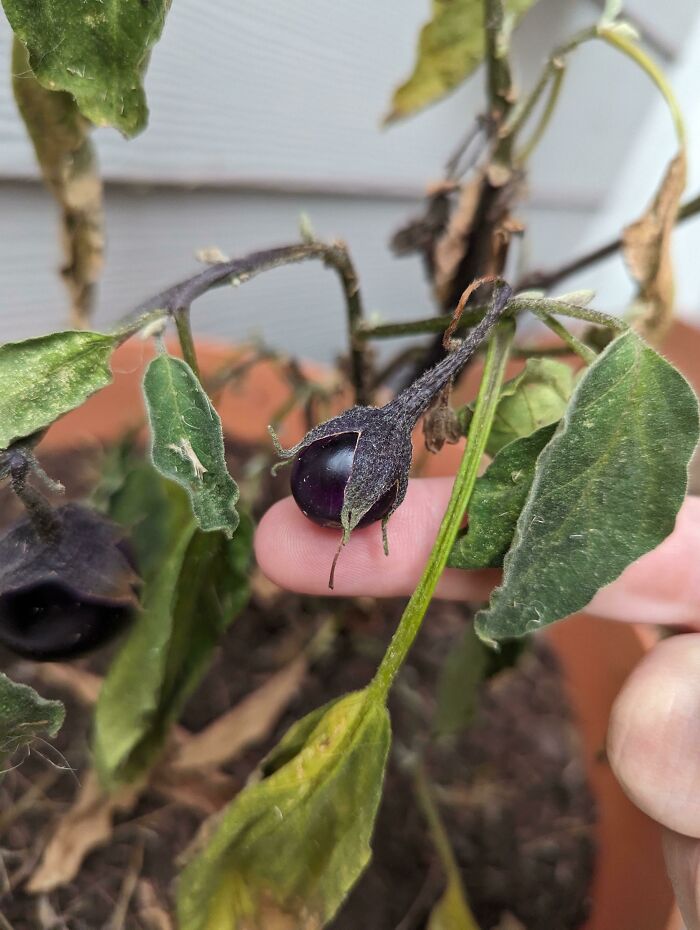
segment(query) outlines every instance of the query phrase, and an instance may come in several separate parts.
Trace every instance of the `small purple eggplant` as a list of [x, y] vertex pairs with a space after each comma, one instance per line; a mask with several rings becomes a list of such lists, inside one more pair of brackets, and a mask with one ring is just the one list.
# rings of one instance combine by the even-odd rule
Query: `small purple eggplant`
[[291, 491], [303, 514], [319, 525], [342, 528], [343, 534], [328, 583], [332, 589], [335, 565], [339, 554], [354, 529], [381, 520], [384, 548], [388, 554], [387, 521], [405, 497], [412, 456], [412, 431], [419, 419], [430, 407], [435, 399], [474, 354], [501, 317], [512, 292], [506, 282], [495, 280], [491, 305], [481, 321], [475, 326], [457, 349], [381, 408], [356, 406], [310, 430], [300, 443], [289, 449], [282, 448], [271, 430], [277, 451], [282, 459], [294, 459], [291, 477]]

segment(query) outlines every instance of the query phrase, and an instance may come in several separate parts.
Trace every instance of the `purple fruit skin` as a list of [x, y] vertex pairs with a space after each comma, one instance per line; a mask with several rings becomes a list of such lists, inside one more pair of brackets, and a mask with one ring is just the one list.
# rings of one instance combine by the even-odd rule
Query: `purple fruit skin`
[[[320, 526], [340, 528], [344, 491], [350, 476], [358, 435], [357, 433], [345, 433], [318, 440], [302, 450], [294, 460], [290, 481], [292, 493], [297, 504], [305, 516]], [[396, 488], [392, 487], [375, 503], [358, 524], [360, 528], [382, 519], [392, 510], [396, 497]]]

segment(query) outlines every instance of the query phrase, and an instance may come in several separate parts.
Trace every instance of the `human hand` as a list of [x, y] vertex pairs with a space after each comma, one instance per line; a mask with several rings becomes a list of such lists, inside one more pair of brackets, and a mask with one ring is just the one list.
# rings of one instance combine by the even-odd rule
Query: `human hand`
[[[700, 930], [700, 631], [663, 640], [649, 653], [628, 680], [614, 706], [610, 724], [608, 754], [617, 778], [635, 803], [664, 827], [664, 842], [667, 865], [688, 930]], [[596, 596], [586, 612], [614, 619], [657, 623], [700, 629], [700, 497], [686, 498], [673, 534], [651, 553], [645, 555]], [[333, 594], [339, 596], [389, 596], [410, 595], [428, 558], [451, 491], [451, 479], [419, 479], [411, 481], [406, 500], [393, 516], [389, 525], [390, 556], [384, 556], [378, 525], [355, 531], [339, 561]], [[328, 596], [328, 569], [338, 545], [338, 533], [318, 527], [303, 516], [290, 497], [271, 507], [257, 529], [255, 548], [259, 566], [272, 581], [290, 590]], [[497, 570], [470, 572], [448, 568], [436, 589], [439, 598], [483, 600], [500, 578]]]

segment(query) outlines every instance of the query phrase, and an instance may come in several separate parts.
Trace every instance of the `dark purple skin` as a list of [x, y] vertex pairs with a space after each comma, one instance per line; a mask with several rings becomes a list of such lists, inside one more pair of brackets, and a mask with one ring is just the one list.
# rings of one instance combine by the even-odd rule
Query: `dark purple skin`
[[48, 582], [20, 591], [4, 594], [0, 601], [0, 643], [18, 655], [43, 662], [75, 658], [102, 646], [122, 631], [135, 612], [129, 607], [81, 599], [61, 584]]
[[82, 599], [59, 583], [46, 582], [20, 591], [5, 593], [0, 599], [0, 643], [16, 654], [37, 661], [51, 661], [74, 658], [100, 647], [115, 637], [132, 618], [134, 611], [130, 607]]
[[[322, 527], [342, 528], [341, 515], [345, 488], [350, 476], [358, 437], [358, 433], [344, 433], [315, 441], [300, 451], [294, 460], [290, 481], [293, 496], [297, 504], [306, 517]], [[392, 487], [375, 503], [358, 524], [360, 528], [382, 519], [390, 513], [396, 499], [397, 487]]]

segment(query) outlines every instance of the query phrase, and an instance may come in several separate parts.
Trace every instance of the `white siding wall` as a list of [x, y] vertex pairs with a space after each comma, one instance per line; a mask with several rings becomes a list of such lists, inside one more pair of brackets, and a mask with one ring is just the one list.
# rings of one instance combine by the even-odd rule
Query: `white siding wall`
[[[162, 40], [154, 52], [147, 83], [151, 113], [150, 127], [131, 143], [108, 129], [96, 133], [103, 171], [107, 180], [108, 261], [100, 296], [99, 323], [114, 319], [138, 300], [195, 269], [194, 249], [211, 244], [233, 254], [294, 239], [300, 210], [309, 213], [319, 234], [346, 238], [359, 266], [368, 309], [389, 318], [431, 312], [418, 261], [393, 259], [385, 246], [390, 233], [415, 209], [426, 183], [439, 176], [445, 157], [478, 110], [482, 96], [482, 75], [427, 113], [387, 131], [378, 127], [393, 85], [410, 70], [417, 30], [428, 14], [429, 0], [364, 0], [331, 6], [323, 0], [220, 4], [209, 0], [175, 0]], [[585, 240], [602, 234], [596, 218], [629, 155], [629, 143], [653, 106], [653, 93], [646, 79], [605, 47], [590, 46], [577, 55], [567, 75], [562, 106], [533, 164], [526, 253], [530, 265], [550, 264], [574, 254]], [[62, 326], [66, 298], [53, 270], [58, 262], [54, 206], [39, 185], [31, 151], [5, 81], [0, 85], [0, 341]], [[342, 343], [343, 323], [336, 281], [318, 266], [275, 271], [234, 292], [221, 290], [204, 299], [195, 323], [201, 332], [240, 340], [254, 330], [285, 347], [316, 358], [331, 359]], [[530, 85], [549, 46], [600, 13], [593, 0], [541, 0], [516, 37], [522, 83]], [[631, 6], [657, 30], [660, 44], [674, 54], [683, 47], [684, 34], [697, 11], [695, 0], [671, 0], [661, 13], [650, 0], [639, 0]], [[0, 60], [9, 64], [10, 30], [0, 13]]]

